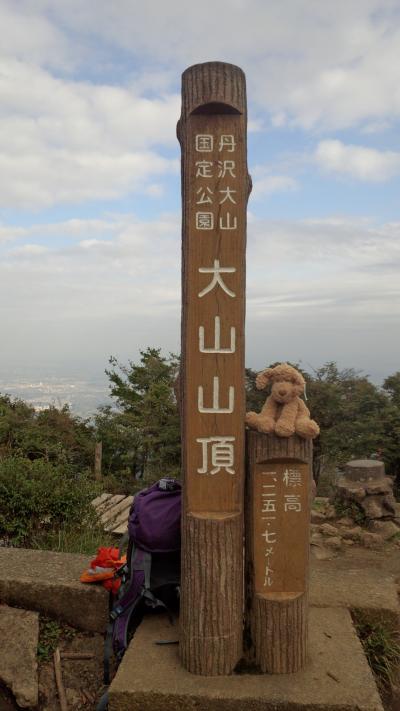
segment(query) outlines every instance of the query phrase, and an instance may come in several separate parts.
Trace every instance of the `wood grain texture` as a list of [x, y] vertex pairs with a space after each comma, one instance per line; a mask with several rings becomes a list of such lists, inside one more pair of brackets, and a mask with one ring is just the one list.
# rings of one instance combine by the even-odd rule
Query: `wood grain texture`
[[217, 675], [230, 674], [242, 655], [242, 633], [243, 599], [242, 587], [243, 573], [243, 538], [241, 513], [220, 519], [201, 518], [189, 515], [185, 519], [185, 544], [183, 548], [181, 588], [182, 600], [180, 619], [181, 628], [180, 649], [182, 664], [192, 673], [204, 675]]
[[191, 113], [202, 107], [212, 104], [225, 104], [228, 111], [236, 111], [246, 116], [247, 112], [246, 85], [244, 73], [237, 65], [221, 62], [208, 62], [194, 65], [185, 70], [182, 76], [182, 99], [181, 122], [187, 120]]
[[[243, 529], [245, 393], [244, 380], [245, 253], [246, 239], [246, 210], [250, 184], [247, 168], [246, 127], [246, 94], [244, 73], [237, 67], [219, 62], [191, 66], [182, 76], [182, 112], [177, 130], [182, 152], [182, 354], [180, 382], [182, 434], [183, 498], [182, 529], [182, 580], [180, 652], [183, 665], [193, 673], [211, 675], [231, 673], [241, 655], [243, 616]], [[233, 459], [225, 466], [211, 466], [213, 441], [230, 438], [225, 454]], [[217, 260], [222, 268], [230, 268], [222, 277], [230, 293], [219, 285], [200, 296], [213, 278], [202, 270], [215, 266]], [[199, 401], [200, 388], [205, 408], [214, 407], [214, 381], [218, 378], [219, 406], [225, 412], [205, 412]], [[209, 227], [199, 227], [199, 213], [209, 217]], [[210, 146], [199, 147], [198, 136], [210, 138]], [[220, 347], [211, 350], [216, 341], [217, 318], [220, 330]], [[235, 347], [229, 352], [232, 329], [235, 331]], [[229, 392], [234, 389], [233, 407], [229, 408]], [[223, 137], [233, 137], [230, 146], [225, 146]], [[203, 329], [205, 347], [200, 345], [200, 329]]]
[[254, 645], [254, 661], [263, 673], [292, 673], [300, 670], [305, 666], [307, 657], [308, 625], [308, 597], [306, 592], [293, 599], [270, 599], [256, 595], [253, 602], [252, 617], [252, 637]]
[[[248, 430], [246, 434], [246, 483], [245, 510], [246, 532], [245, 595], [245, 622], [244, 647], [246, 659], [265, 673], [290, 673], [298, 671], [304, 667], [307, 658], [308, 628], [309, 534], [309, 516], [311, 500], [311, 474], [312, 442], [298, 437], [283, 438]], [[264, 593], [255, 592], [256, 568], [261, 558], [260, 547], [266, 544], [254, 535], [259, 529], [255, 520], [256, 473], [260, 468], [271, 469], [281, 472], [283, 463], [289, 468], [307, 473], [307, 479], [302, 481], [302, 509], [299, 520], [306, 529], [298, 537], [298, 544], [270, 559], [275, 576], [284, 581], [282, 589], [269, 592], [267, 586]], [[290, 518], [285, 519], [277, 515], [276, 538], [292, 533], [281, 528], [290, 524]], [[292, 575], [294, 555], [297, 565], [300, 558], [304, 567], [303, 576]], [[293, 493], [300, 490], [295, 487], [287, 490]], [[289, 589], [296, 586], [301, 589]]]

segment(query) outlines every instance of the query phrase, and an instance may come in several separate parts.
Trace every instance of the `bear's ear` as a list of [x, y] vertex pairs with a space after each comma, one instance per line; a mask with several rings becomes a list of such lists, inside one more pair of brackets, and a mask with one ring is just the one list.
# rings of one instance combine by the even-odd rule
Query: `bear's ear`
[[296, 388], [298, 395], [302, 395], [304, 393], [305, 389], [305, 381], [304, 377], [298, 372], [296, 370], [292, 378], [292, 382], [293, 382]]
[[257, 389], [261, 390], [265, 388], [271, 379], [273, 375], [273, 368], [268, 368], [258, 374], [256, 378], [256, 385]]

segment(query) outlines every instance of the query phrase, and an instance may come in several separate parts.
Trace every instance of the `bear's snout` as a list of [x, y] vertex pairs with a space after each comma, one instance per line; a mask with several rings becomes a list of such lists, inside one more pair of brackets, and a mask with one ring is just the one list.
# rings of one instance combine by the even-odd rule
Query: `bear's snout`
[[274, 396], [280, 403], [287, 402], [293, 397], [293, 387], [291, 383], [282, 381], [280, 382], [276, 382], [273, 386], [273, 390]]

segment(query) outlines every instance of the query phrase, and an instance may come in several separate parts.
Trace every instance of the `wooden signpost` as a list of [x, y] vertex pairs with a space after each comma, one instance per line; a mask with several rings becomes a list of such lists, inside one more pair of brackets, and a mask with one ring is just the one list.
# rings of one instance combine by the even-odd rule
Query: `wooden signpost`
[[95, 455], [94, 468], [95, 480], [100, 481], [102, 477], [102, 443], [103, 442], [99, 441], [95, 443]]
[[245, 642], [247, 657], [264, 672], [277, 673], [286, 673], [298, 671], [305, 665], [307, 650], [309, 553], [309, 528], [311, 493], [311, 470], [312, 442], [295, 435], [289, 438], [284, 438], [248, 430], [247, 435], [246, 513], [246, 619]]
[[183, 665], [193, 673], [211, 675], [230, 674], [242, 655], [243, 601], [243, 521], [245, 392], [244, 387], [245, 246], [246, 242], [246, 207], [251, 185], [247, 170], [246, 141], [247, 110], [244, 73], [237, 67], [220, 61], [191, 66], [182, 76], [182, 111], [177, 130], [182, 152], [182, 190], [183, 212], [182, 245], [182, 352], [181, 391], [184, 494], [182, 522], [182, 575], [180, 628], [180, 654]]

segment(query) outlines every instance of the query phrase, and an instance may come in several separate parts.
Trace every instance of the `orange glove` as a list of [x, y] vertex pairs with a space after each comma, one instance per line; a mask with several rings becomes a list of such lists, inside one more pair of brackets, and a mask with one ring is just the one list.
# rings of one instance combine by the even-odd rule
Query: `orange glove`
[[119, 557], [119, 549], [114, 547], [100, 547], [97, 552], [97, 556], [90, 562], [90, 567], [81, 574], [80, 581], [84, 583], [102, 582], [105, 588], [114, 592], [118, 589], [121, 583], [120, 578], [114, 579], [115, 572], [126, 563], [126, 556]]

